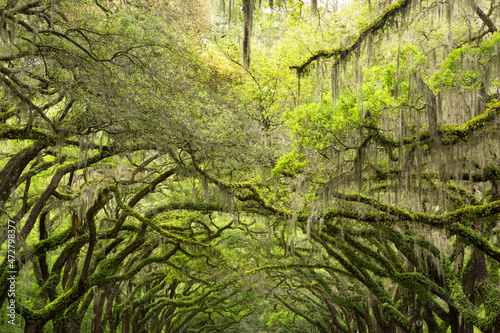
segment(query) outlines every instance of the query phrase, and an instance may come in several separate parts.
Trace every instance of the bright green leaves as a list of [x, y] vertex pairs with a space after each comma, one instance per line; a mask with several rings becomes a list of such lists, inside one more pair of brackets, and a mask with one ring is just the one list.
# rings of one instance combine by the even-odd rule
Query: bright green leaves
[[[330, 138], [325, 135], [325, 129], [328, 128], [340, 128], [345, 121], [344, 117], [340, 114], [339, 117], [334, 117], [332, 110], [331, 97], [327, 95], [321, 103], [313, 102], [308, 104], [304, 104], [289, 112], [284, 115], [287, 124], [292, 129], [293, 133], [299, 137], [299, 141], [305, 146], [317, 146], [322, 149]], [[345, 106], [342, 110], [349, 110], [353, 105], [347, 102]]]
[[307, 163], [307, 161], [304, 154], [297, 152], [294, 148], [294, 150], [280, 157], [277, 161], [274, 170], [275, 173], [287, 175], [292, 176], [296, 175], [302, 172]]
[[[322, 99], [318, 101], [312, 98], [304, 99], [300, 105], [284, 114], [285, 121], [296, 137], [298, 142], [305, 147], [311, 147], [319, 151], [326, 149], [346, 136], [353, 130], [360, 130], [362, 126], [367, 127], [378, 127], [384, 124], [378, 124], [383, 116], [395, 120], [400, 117], [400, 107], [408, 104], [411, 92], [410, 82], [417, 71], [420, 71], [425, 63], [425, 57], [413, 44], [407, 44], [401, 47], [394, 45], [385, 57], [377, 60], [376, 64], [366, 68], [357, 68], [357, 65], [347, 64], [343, 75], [339, 78], [341, 82], [337, 99], [332, 102], [332, 94], [323, 94]], [[355, 71], [362, 71], [363, 82], [354, 82]]]
[[[484, 87], [485, 74], [483, 64], [489, 61], [495, 56], [494, 52], [500, 47], [500, 33], [494, 33], [491, 40], [483, 42], [477, 46], [472, 46], [469, 44], [465, 44], [460, 47], [453, 50], [445, 59], [442, 63], [440, 70], [436, 71], [432, 77], [431, 83], [435, 87], [442, 86], [446, 88], [456, 88], [460, 87], [467, 90], [475, 90]], [[493, 74], [492, 81], [498, 80], [498, 76]]]

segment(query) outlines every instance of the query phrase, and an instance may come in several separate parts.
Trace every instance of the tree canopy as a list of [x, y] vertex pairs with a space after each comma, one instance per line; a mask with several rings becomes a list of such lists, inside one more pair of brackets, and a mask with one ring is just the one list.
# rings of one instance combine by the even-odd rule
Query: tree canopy
[[374, 0], [345, 2], [329, 0], [217, 0], [93, 0], [11, 0], [0, 2], [0, 251], [4, 258], [0, 265], [0, 332], [329, 332], [494, 333], [500, 331], [500, 63], [499, 4], [495, 1]]

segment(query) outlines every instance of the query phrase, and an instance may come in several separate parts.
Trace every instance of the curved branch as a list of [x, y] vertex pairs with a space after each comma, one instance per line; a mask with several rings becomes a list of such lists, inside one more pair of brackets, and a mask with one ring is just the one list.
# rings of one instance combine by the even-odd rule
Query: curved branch
[[299, 76], [309, 65], [320, 58], [327, 59], [335, 56], [339, 56], [339, 59], [344, 59], [361, 46], [361, 43], [371, 35], [377, 32], [385, 27], [388, 20], [405, 10], [411, 2], [411, 0], [400, 0], [400, 1], [388, 7], [383, 14], [373, 21], [368, 27], [361, 31], [359, 35], [348, 47], [336, 49], [331, 51], [320, 51], [307, 59], [306, 61], [299, 65], [288, 67], [291, 69], [296, 69]]
[[470, 3], [472, 7], [475, 12], [489, 29], [489, 32], [494, 32], [498, 31], [494, 23], [489, 17], [479, 6], [475, 1], [471, 1]]

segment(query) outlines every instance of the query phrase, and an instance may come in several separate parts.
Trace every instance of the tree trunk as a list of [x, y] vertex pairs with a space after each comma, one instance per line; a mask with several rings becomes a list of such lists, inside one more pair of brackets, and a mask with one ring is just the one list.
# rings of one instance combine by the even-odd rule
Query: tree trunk
[[250, 44], [252, 32], [253, 22], [254, 0], [243, 0], [243, 26], [244, 24], [243, 31], [242, 52], [243, 66], [248, 69], [250, 65]]
[[318, 9], [318, 5], [317, 0], [311, 0], [311, 16], [313, 17], [317, 17], [319, 13]]
[[24, 330], [24, 333], [38, 333], [43, 332], [43, 326], [44, 328], [45, 324], [32, 323], [26, 322]]
[[122, 324], [122, 333], [129, 333], [130, 331], [130, 322], [131, 312], [130, 310], [126, 312], [125, 313], [123, 317]]
[[101, 293], [98, 288], [94, 288], [94, 296], [93, 315], [91, 331], [91, 333], [99, 333], [102, 331], [101, 328], [102, 316], [104, 307], [104, 303], [106, 298], [106, 290], [103, 290]]
[[428, 330], [429, 333], [438, 333], [440, 332], [440, 328], [437, 322], [436, 321], [433, 313], [432, 310], [425, 306], [423, 314], [423, 318], [426, 323]]
[[462, 333], [460, 330], [460, 315], [458, 311], [455, 307], [451, 306], [450, 305], [449, 314], [450, 321], [449, 321], [451, 328], [451, 333]]
[[8, 161], [6, 165], [0, 171], [0, 208], [2, 208], [9, 197], [14, 187], [23, 171], [26, 167], [46, 146], [46, 144], [36, 143], [28, 147], [18, 153]]

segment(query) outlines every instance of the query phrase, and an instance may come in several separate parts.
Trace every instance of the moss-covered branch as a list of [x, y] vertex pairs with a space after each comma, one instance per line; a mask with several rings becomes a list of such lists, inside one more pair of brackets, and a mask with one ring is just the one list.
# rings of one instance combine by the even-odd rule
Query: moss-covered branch
[[[463, 124], [458, 126], [452, 125], [441, 125], [438, 131], [438, 137], [442, 145], [447, 146], [463, 142], [467, 142], [472, 134], [481, 130], [482, 130], [496, 119], [500, 113], [500, 102], [494, 99], [488, 106], [485, 112], [477, 116]], [[415, 144], [419, 138], [420, 144], [427, 144], [430, 137], [429, 131], [426, 129], [421, 130], [411, 136], [398, 139], [391, 137], [383, 132], [379, 129], [373, 126], [366, 127], [373, 136], [373, 140], [386, 147], [391, 149], [399, 147], [402, 145], [408, 145]]]
[[147, 265], [155, 263], [162, 263], [167, 261], [176, 253], [179, 248], [178, 244], [174, 249], [167, 253], [163, 255], [159, 256], [152, 256], [144, 259], [139, 262], [133, 267], [125, 273], [118, 275], [113, 275], [108, 277], [103, 280], [103, 284], [107, 284], [126, 280], [134, 276]]
[[209, 245], [202, 243], [197, 241], [174, 234], [165, 230], [161, 228], [157, 225], [151, 220], [140, 214], [130, 207], [124, 203], [122, 199], [121, 194], [116, 185], [113, 190], [117, 204], [124, 212], [126, 215], [131, 216], [150, 227], [155, 231], [166, 238], [174, 240], [180, 243], [196, 244], [205, 247]]
[[329, 51], [320, 51], [307, 59], [306, 61], [299, 65], [294, 66], [290, 66], [290, 69], [296, 69], [299, 76], [313, 61], [320, 59], [325, 59], [337, 56], [341, 59], [345, 59], [352, 53], [359, 49], [364, 41], [369, 37], [375, 34], [383, 29], [391, 18], [403, 12], [408, 7], [412, 0], [401, 0], [387, 7], [384, 12], [359, 33], [358, 37], [353, 40], [347, 47], [339, 48]]
[[280, 264], [278, 265], [268, 265], [257, 267], [253, 269], [246, 271], [246, 274], [253, 274], [257, 273], [261, 271], [286, 270], [291, 269], [324, 269], [328, 271], [335, 272], [341, 274], [345, 276], [352, 276], [344, 270], [329, 265], [319, 264]]

